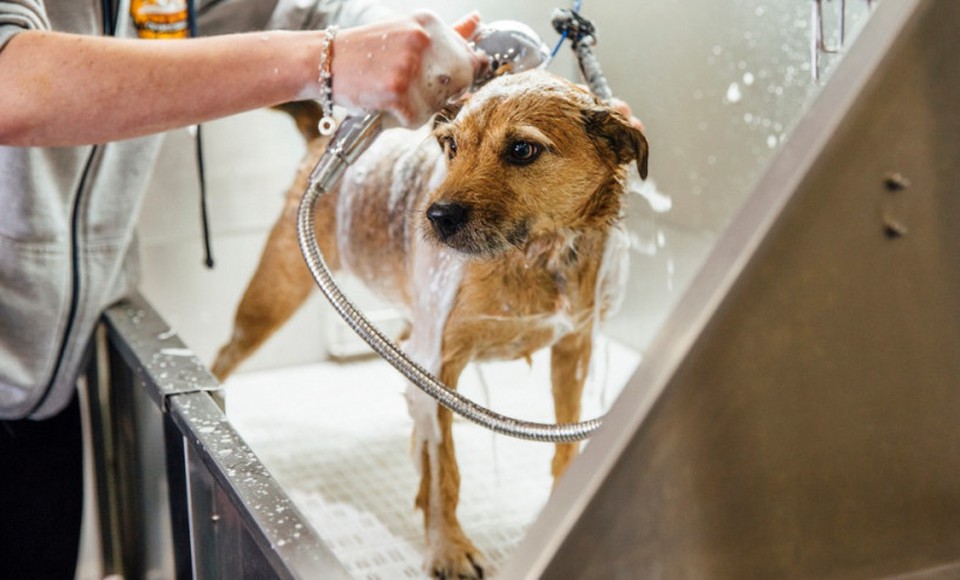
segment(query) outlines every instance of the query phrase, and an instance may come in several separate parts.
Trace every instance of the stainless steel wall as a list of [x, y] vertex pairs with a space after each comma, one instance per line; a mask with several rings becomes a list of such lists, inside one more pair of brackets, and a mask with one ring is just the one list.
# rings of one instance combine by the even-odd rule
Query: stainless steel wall
[[960, 211], [958, 151], [960, 147], [960, 70], [954, 65], [960, 57], [960, 4], [949, 0], [883, 2], [863, 35], [719, 242], [608, 418], [608, 423], [562, 482], [505, 575], [512, 578], [956, 578], [960, 573], [960, 378]]

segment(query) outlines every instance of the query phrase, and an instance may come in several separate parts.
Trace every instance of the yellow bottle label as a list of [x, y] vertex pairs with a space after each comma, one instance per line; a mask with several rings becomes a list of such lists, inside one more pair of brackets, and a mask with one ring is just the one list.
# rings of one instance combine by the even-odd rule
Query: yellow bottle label
[[131, 0], [131, 15], [137, 28], [139, 37], [147, 39], [162, 39], [185, 38], [189, 37], [187, 0]]

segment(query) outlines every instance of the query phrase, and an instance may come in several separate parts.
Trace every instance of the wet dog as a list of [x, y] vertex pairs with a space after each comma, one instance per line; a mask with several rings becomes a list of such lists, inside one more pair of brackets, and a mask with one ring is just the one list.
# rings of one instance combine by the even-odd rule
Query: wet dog
[[[646, 178], [648, 145], [643, 133], [620, 114], [577, 85], [539, 70], [497, 78], [460, 104], [438, 115], [432, 131], [387, 130], [346, 173], [337, 190], [319, 199], [316, 216], [318, 244], [330, 268], [350, 272], [382, 296], [405, 306], [411, 326], [401, 345], [418, 362], [453, 389], [469, 361], [527, 358], [541, 348], [551, 347], [551, 380], [557, 422], [574, 422], [580, 419], [580, 401], [598, 323], [618, 306], [624, 283], [626, 251], [621, 226], [626, 169], [633, 162]], [[220, 350], [212, 370], [222, 380], [292, 315], [313, 291], [315, 285], [302, 259], [296, 239], [295, 213], [310, 172], [326, 144], [310, 131], [316, 111], [296, 110], [294, 114], [310, 142], [308, 155], [289, 193], [283, 214], [272, 230], [257, 271], [239, 304], [232, 339]], [[479, 552], [463, 531], [455, 513], [459, 497], [459, 473], [452, 440], [451, 413], [411, 386], [407, 396], [414, 423], [414, 456], [422, 476], [415, 504], [423, 511], [428, 549], [426, 567], [439, 577], [481, 577], [484, 571]], [[558, 444], [552, 463], [553, 477], [560, 477], [578, 451], [577, 443]]]

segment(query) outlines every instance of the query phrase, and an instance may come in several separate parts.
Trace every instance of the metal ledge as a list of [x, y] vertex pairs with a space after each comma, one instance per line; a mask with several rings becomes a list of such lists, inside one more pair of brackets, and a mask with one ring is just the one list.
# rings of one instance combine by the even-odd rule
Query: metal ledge
[[[149, 440], [166, 440], [166, 464], [177, 576], [183, 578], [238, 578], [245, 577], [314, 578], [347, 578], [351, 577], [229, 422], [207, 392], [219, 389], [217, 381], [142, 297], [138, 295], [111, 308], [105, 315], [113, 357], [110, 373], [100, 369], [100, 379], [107, 378], [113, 391], [128, 394], [113, 401], [128, 401], [120, 406], [134, 407], [136, 397], [128, 393], [141, 388], [156, 407], [163, 411], [163, 434], [138, 432], [134, 435]], [[134, 408], [112, 408], [113, 416], [130, 416], [136, 412]], [[112, 437], [134, 454], [136, 445], [116, 436]], [[136, 482], [120, 481], [122, 489], [138, 488]], [[136, 513], [136, 506], [124, 506], [122, 513]], [[134, 542], [132, 538], [113, 538], [119, 544]], [[128, 546], [126, 550], [136, 552], [140, 547]], [[143, 424], [127, 430], [144, 430]], [[138, 379], [133, 381], [125, 367]], [[137, 465], [136, 458], [125, 463]]]

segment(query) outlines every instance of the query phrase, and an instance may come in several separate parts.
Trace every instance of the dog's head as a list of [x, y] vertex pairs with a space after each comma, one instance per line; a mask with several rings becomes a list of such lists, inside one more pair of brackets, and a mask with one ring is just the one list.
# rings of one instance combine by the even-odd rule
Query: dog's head
[[433, 131], [448, 160], [448, 172], [442, 184], [431, 193], [425, 208], [426, 234], [460, 252], [479, 257], [496, 257], [511, 248], [523, 248], [529, 240], [545, 233], [609, 226], [620, 216], [626, 165], [635, 161], [642, 177], [647, 177], [648, 144], [645, 138], [622, 114], [603, 104], [587, 90], [541, 70], [500, 77], [486, 85], [456, 109], [439, 114]]

